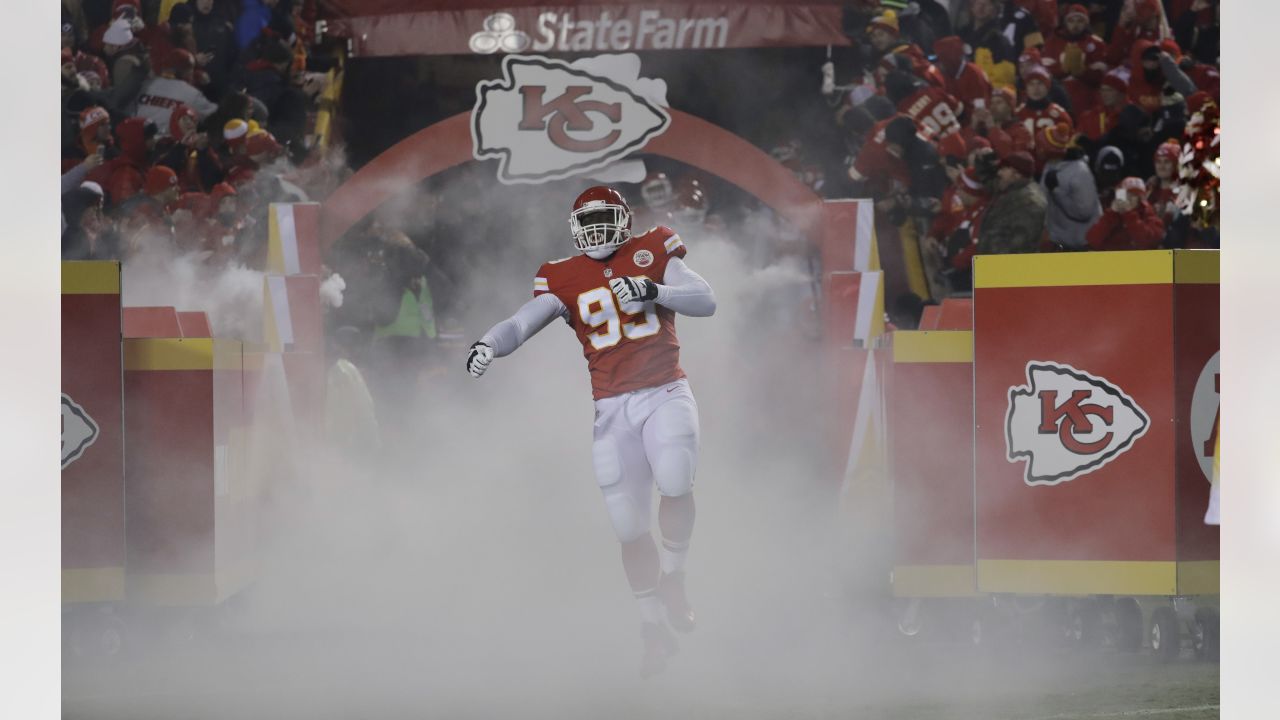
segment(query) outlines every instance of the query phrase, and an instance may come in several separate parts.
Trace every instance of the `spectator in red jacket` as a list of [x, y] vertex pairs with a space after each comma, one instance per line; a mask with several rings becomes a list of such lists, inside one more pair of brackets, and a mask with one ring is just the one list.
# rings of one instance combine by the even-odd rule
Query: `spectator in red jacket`
[[[141, 118], [136, 117], [124, 119], [118, 126], [116, 132], [121, 154], [100, 168], [101, 175], [105, 176], [105, 187], [112, 206], [117, 206], [143, 191], [147, 172], [151, 165], [150, 152], [154, 148], [156, 128]], [[97, 180], [93, 174], [89, 178]]]
[[967, 143], [978, 137], [985, 138], [999, 157], [1003, 158], [1015, 152], [1026, 152], [1032, 148], [1032, 139], [1026, 127], [1018, 121], [1014, 114], [1016, 100], [1013, 90], [1007, 87], [994, 87], [987, 108], [975, 108], [971, 118], [970, 127], [965, 129], [964, 136]]
[[1088, 244], [1094, 250], [1146, 250], [1158, 247], [1164, 235], [1164, 224], [1145, 197], [1145, 184], [1140, 178], [1126, 177], [1116, 189], [1113, 201], [1101, 217], [1088, 232]]
[[877, 81], [882, 83], [885, 75], [890, 71], [904, 67], [909, 67], [912, 74], [931, 85], [942, 89], [946, 85], [941, 73], [925, 56], [919, 46], [901, 39], [897, 17], [893, 10], [887, 10], [882, 14], [872, 19], [867, 26], [868, 39], [874, 52], [878, 54], [880, 59], [875, 70]]
[[1114, 70], [1103, 76], [1100, 84], [1098, 104], [1079, 115], [1078, 131], [1091, 141], [1097, 142], [1119, 125], [1120, 114], [1128, 104], [1128, 82], [1122, 74]]
[[968, 123], [973, 107], [985, 105], [990, 96], [992, 87], [985, 73], [975, 64], [965, 59], [963, 39], [954, 35], [938, 39], [934, 44], [933, 49], [938, 58], [938, 66], [944, 77], [946, 93], [957, 99], [961, 104], [960, 119], [963, 125]]
[[1044, 64], [1056, 78], [1061, 80], [1071, 100], [1072, 110], [1077, 116], [1095, 104], [1098, 85], [1107, 70], [1105, 41], [1091, 32], [1088, 9], [1079, 4], [1071, 4], [1063, 16], [1063, 23], [1047, 41], [1042, 55]]
[[1112, 34], [1106, 60], [1109, 66], [1117, 66], [1125, 61], [1131, 49], [1138, 41], [1158, 42], [1161, 38], [1161, 9], [1159, 0], [1134, 0], [1133, 5], [1126, 5], [1120, 16], [1118, 24]]
[[1017, 109], [1017, 119], [1022, 122], [1032, 139], [1030, 146], [1033, 152], [1036, 144], [1036, 135], [1046, 129], [1061, 125], [1067, 125], [1069, 135], [1074, 133], [1074, 123], [1069, 113], [1063, 108], [1049, 99], [1049, 87], [1052, 79], [1048, 70], [1040, 65], [1034, 65], [1027, 70], [1023, 77], [1026, 88], [1026, 101]]

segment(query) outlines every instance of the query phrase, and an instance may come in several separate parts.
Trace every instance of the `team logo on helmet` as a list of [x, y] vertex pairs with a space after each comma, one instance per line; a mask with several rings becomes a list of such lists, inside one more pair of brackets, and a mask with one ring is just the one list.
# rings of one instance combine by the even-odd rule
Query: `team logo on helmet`
[[644, 147], [649, 140], [667, 130], [671, 118], [661, 105], [635, 89], [653, 81], [638, 78], [638, 58], [633, 77], [620, 82], [619, 75], [609, 76], [584, 69], [584, 60], [573, 64], [545, 57], [508, 55], [502, 60], [503, 79], [479, 82], [472, 118], [473, 155], [477, 159], [499, 159], [498, 179], [504, 183], [538, 183], [573, 176], [605, 167]]
[[636, 266], [642, 268], [648, 267], [652, 264], [654, 259], [653, 254], [648, 250], [642, 249], [637, 251], [633, 256], [633, 260]]
[[61, 467], [65, 468], [80, 457], [92, 445], [99, 435], [99, 426], [87, 412], [64, 392], [61, 396]]
[[1065, 364], [1032, 360], [1026, 364], [1027, 385], [1010, 387], [1006, 427], [1007, 459], [1012, 463], [1022, 460], [1026, 461], [1025, 482], [1029, 485], [1055, 485], [1089, 474], [1128, 451], [1150, 426], [1149, 418], [1133, 399], [1113, 383]]

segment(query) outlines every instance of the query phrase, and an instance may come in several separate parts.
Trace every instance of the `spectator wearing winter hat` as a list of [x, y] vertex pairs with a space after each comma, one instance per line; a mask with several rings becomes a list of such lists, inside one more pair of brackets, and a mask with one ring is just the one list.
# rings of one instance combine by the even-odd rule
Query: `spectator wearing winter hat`
[[967, 142], [971, 142], [974, 138], [981, 137], [987, 139], [998, 156], [1004, 157], [1014, 152], [1029, 151], [1034, 145], [1029, 129], [1015, 117], [1016, 97], [1012, 89], [1005, 87], [997, 87], [993, 89], [987, 108], [975, 108], [971, 116], [970, 126], [962, 132]]
[[1121, 112], [1130, 104], [1128, 100], [1128, 82], [1125, 76], [1118, 71], [1114, 70], [1104, 75], [1100, 83], [1098, 104], [1080, 114], [1079, 118], [1078, 129], [1087, 139], [1095, 143], [1099, 142], [1119, 125]]
[[106, 22], [94, 28], [90, 34], [87, 44], [89, 50], [96, 53], [102, 53], [105, 45], [104, 36], [111, 26], [120, 20], [125, 20], [131, 33], [135, 36], [146, 28], [142, 17], [141, 0], [114, 0], [111, 4], [110, 15]]
[[1151, 114], [1158, 112], [1162, 105], [1167, 88], [1186, 97], [1197, 91], [1195, 84], [1178, 68], [1175, 60], [1157, 44], [1140, 40], [1133, 49], [1129, 82], [1129, 94], [1131, 101], [1138, 105], [1144, 112]]
[[1077, 144], [1066, 124], [1042, 130], [1042, 139], [1036, 146], [1043, 151], [1046, 161], [1040, 180], [1047, 199], [1046, 228], [1048, 239], [1053, 249], [1076, 250], [1088, 249], [1087, 232], [1102, 214], [1096, 184], [1083, 149]]
[[1116, 189], [1113, 199], [1108, 208], [1088, 232], [1088, 245], [1095, 250], [1145, 250], [1157, 248], [1164, 236], [1164, 224], [1146, 199], [1144, 182], [1138, 177], [1126, 177]]
[[1037, 252], [1044, 232], [1047, 200], [1039, 184], [1034, 182], [1034, 160], [1030, 154], [1016, 151], [1003, 159], [998, 172], [997, 191], [983, 217], [977, 247], [977, 254], [1008, 254]]
[[62, 215], [66, 225], [61, 238], [61, 256], [63, 260], [111, 259], [116, 257], [114, 243], [107, 242], [109, 225], [103, 213], [103, 198], [91, 188], [77, 187], [62, 197]]
[[171, 206], [176, 202], [180, 195], [180, 189], [176, 173], [168, 167], [158, 165], [152, 167], [147, 171], [143, 192], [136, 195], [120, 205], [119, 213], [123, 216], [133, 215], [143, 218], [146, 224], [167, 234], [172, 234]]
[[1024, 82], [1026, 86], [1026, 99], [1016, 112], [1016, 117], [1032, 135], [1032, 149], [1034, 150], [1039, 133], [1044, 129], [1064, 124], [1068, 126], [1069, 132], [1074, 131], [1074, 122], [1069, 112], [1049, 99], [1049, 86], [1052, 81], [1049, 71], [1041, 65], [1033, 65], [1024, 75]]
[[[1212, 67], [1218, 65], [1220, 54], [1220, 23], [1219, 19], [1220, 5], [1219, 0], [1174, 0], [1171, 5], [1170, 14], [1173, 35], [1179, 45], [1187, 50], [1187, 55], [1193, 57], [1195, 62], [1204, 66]], [[1202, 88], [1206, 89], [1196, 77], [1192, 76]]]
[[1042, 54], [1043, 62], [1057, 80], [1061, 81], [1071, 100], [1071, 109], [1076, 116], [1096, 105], [1097, 90], [1102, 78], [1107, 71], [1105, 42], [1091, 31], [1088, 11], [1082, 4], [1071, 4], [1065, 11], [1062, 24], [1048, 39]]
[[977, 250], [976, 240], [981, 233], [981, 223], [990, 201], [990, 191], [971, 168], [957, 177], [953, 203], [936, 217], [931, 227], [927, 244], [938, 257], [943, 268], [942, 274], [952, 292], [968, 292], [972, 290], [972, 258]]
[[906, 70], [928, 84], [941, 88], [945, 85], [945, 80], [940, 72], [926, 57], [920, 47], [902, 38], [900, 34], [897, 15], [890, 9], [871, 20], [867, 27], [868, 38], [873, 52], [878, 56], [876, 75], [881, 82], [887, 73], [894, 70]]
[[151, 62], [145, 47], [135, 37], [129, 20], [120, 17], [109, 26], [103, 36], [104, 53], [108, 60], [112, 82], [111, 88], [100, 95], [105, 104], [114, 111], [122, 115], [133, 115], [137, 100], [151, 72]]
[[79, 147], [85, 156], [102, 153], [114, 144], [111, 133], [110, 116], [106, 109], [100, 106], [95, 105], [84, 109], [79, 116]]
[[944, 78], [945, 83], [944, 90], [961, 103], [959, 118], [962, 125], [968, 123], [972, 108], [985, 105], [990, 96], [992, 88], [990, 82], [980, 67], [964, 58], [964, 41], [958, 36], [942, 37], [932, 46], [938, 59], [938, 66]]
[[170, 119], [175, 107], [181, 105], [191, 108], [201, 120], [217, 111], [217, 106], [206, 98], [201, 91], [191, 84], [195, 62], [191, 53], [183, 49], [175, 49], [166, 57], [163, 75], [149, 79], [138, 99], [137, 115], [155, 123], [162, 131], [162, 136], [169, 136]]
[[1107, 64], [1113, 67], [1121, 64], [1129, 57], [1130, 51], [1139, 41], [1158, 42], [1161, 38], [1163, 12], [1159, 0], [1126, 0], [1120, 15], [1117, 26], [1112, 33], [1106, 57]]
[[157, 163], [173, 169], [179, 178], [180, 187], [186, 192], [194, 191], [205, 192], [223, 180], [225, 173], [218, 155], [210, 146], [208, 135], [198, 130], [198, 122], [194, 111], [184, 105], [178, 105], [171, 113], [168, 137], [158, 141], [159, 155]]
[[[1018, 92], [1025, 96], [1025, 85], [1027, 74], [1037, 68], [1047, 70], [1040, 49], [1032, 47], [1025, 50], [1019, 57], [1018, 70]], [[1047, 84], [1048, 88], [1048, 100], [1060, 106], [1070, 114], [1074, 112], [1069, 95], [1064, 85], [1049, 72]]]
[[1159, 145], [1154, 154], [1153, 162], [1154, 174], [1146, 183], [1147, 197], [1156, 213], [1166, 225], [1170, 226], [1179, 214], [1176, 186], [1178, 178], [1178, 165], [1181, 147], [1177, 141], [1169, 141]]

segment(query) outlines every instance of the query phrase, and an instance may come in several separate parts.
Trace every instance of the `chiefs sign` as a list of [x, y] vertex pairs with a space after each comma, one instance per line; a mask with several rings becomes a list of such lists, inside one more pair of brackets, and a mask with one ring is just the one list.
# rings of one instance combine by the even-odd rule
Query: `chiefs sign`
[[1026, 460], [1025, 481], [1028, 485], [1055, 485], [1085, 475], [1123, 455], [1150, 427], [1149, 417], [1123, 390], [1104, 379], [1064, 364], [1031, 360], [1026, 366], [1027, 385], [1010, 387], [1006, 427], [1007, 458], [1011, 462]]
[[606, 167], [638, 150], [670, 126], [670, 117], [665, 109], [665, 82], [639, 78], [639, 59], [633, 55], [593, 58], [570, 63], [543, 57], [510, 55], [503, 59], [503, 79], [479, 82], [472, 118], [473, 155], [477, 159], [499, 159], [498, 179], [505, 183], [536, 183], [565, 178]]

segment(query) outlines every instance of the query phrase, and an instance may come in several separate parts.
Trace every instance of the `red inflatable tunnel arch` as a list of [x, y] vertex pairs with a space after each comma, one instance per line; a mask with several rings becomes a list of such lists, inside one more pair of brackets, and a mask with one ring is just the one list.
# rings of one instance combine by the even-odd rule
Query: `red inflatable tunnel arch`
[[[822, 199], [766, 153], [726, 130], [686, 113], [669, 109], [671, 124], [667, 131], [650, 141], [643, 151], [671, 158], [725, 179], [753, 195], [816, 240], [822, 215]], [[430, 126], [397, 143], [364, 166], [332, 194], [322, 207], [321, 238], [325, 249], [402, 187], [419, 182], [449, 168], [472, 159], [471, 113], [459, 114]]]

